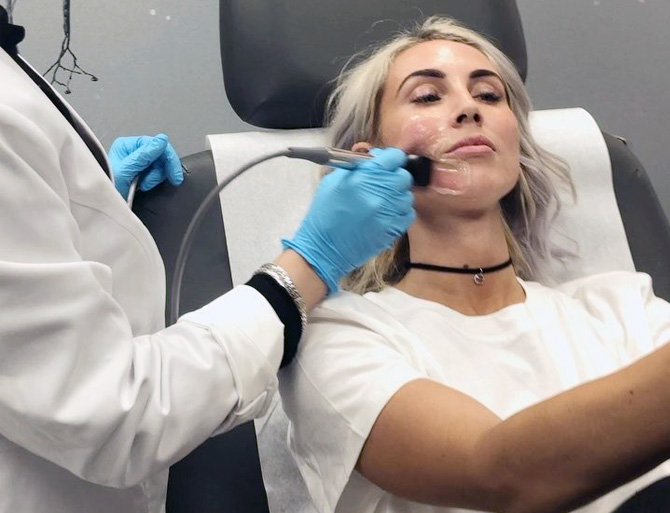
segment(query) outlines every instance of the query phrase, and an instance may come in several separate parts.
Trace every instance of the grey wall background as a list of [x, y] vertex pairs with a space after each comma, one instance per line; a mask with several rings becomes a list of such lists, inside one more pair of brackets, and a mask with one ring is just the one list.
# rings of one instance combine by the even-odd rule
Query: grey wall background
[[[180, 153], [184, 155], [205, 149], [205, 135], [209, 133], [234, 132], [253, 129], [238, 118], [227, 103], [221, 74], [218, 34], [218, 0], [140, 0], [111, 2], [103, 0], [72, 0], [72, 48], [81, 66], [99, 77], [99, 83], [77, 76], [71, 84], [72, 94], [66, 97], [88, 122], [107, 148], [118, 135], [167, 132]], [[591, 112], [604, 130], [625, 137], [632, 145], [651, 177], [666, 212], [670, 215], [670, 182], [666, 154], [670, 141], [666, 127], [670, 112], [670, 37], [670, 2], [666, 0], [518, 0], [526, 34], [529, 56], [528, 84], [536, 108], [583, 107]], [[20, 48], [24, 56], [40, 71], [45, 71], [56, 59], [62, 39], [62, 2], [58, 0], [17, 0], [14, 12], [14, 22], [27, 26], [28, 36]]]
[[[225, 96], [220, 62], [218, 24], [218, 0], [71, 0], [71, 49], [77, 57], [79, 66], [99, 77], [98, 83], [83, 77], [75, 77], [71, 83], [72, 93], [65, 97], [85, 119], [107, 148], [118, 135], [147, 134], [163, 131], [169, 134], [179, 153], [184, 155], [205, 149], [205, 134], [246, 130], [251, 129], [231, 111]], [[42, 73], [57, 59], [63, 37], [62, 20], [62, 0], [16, 0], [13, 15], [14, 22], [26, 27], [26, 38], [19, 48], [23, 56]], [[4, 6], [8, 0], [0, 0]]]

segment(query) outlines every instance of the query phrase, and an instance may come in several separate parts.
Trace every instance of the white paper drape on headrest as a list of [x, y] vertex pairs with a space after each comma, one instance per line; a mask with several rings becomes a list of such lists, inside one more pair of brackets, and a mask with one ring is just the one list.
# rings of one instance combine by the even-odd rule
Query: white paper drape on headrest
[[[320, 166], [306, 161], [282, 157], [270, 160], [251, 169], [239, 177], [223, 190], [220, 197], [233, 284], [245, 283], [259, 266], [274, 259], [281, 251], [281, 239], [292, 236], [306, 212], [320, 177]], [[291, 147], [325, 146], [325, 131], [315, 130], [294, 130], [208, 135], [208, 141], [213, 154], [217, 178], [219, 183], [245, 164], [258, 157]]]
[[578, 258], [568, 260], [567, 266], [553, 265], [553, 276], [558, 283], [589, 275], [612, 270], [634, 270], [634, 266], [614, 192], [610, 159], [606, 144], [597, 123], [588, 112], [579, 108], [536, 111], [532, 112], [529, 118], [532, 135], [543, 148], [559, 156], [568, 163], [577, 194], [575, 201], [564, 189], [560, 189], [563, 206], [555, 222], [552, 238], [559, 245], [576, 252]]

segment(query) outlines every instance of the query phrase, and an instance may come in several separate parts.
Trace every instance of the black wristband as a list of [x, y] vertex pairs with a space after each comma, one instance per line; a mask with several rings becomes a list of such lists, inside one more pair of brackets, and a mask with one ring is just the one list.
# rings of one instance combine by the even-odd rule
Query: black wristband
[[283, 356], [281, 361], [280, 368], [289, 364], [295, 356], [300, 338], [302, 334], [302, 328], [300, 312], [297, 306], [286, 289], [271, 277], [263, 272], [255, 275], [245, 284], [254, 288], [261, 294], [262, 294], [275, 311], [280, 320], [284, 326], [284, 347]]

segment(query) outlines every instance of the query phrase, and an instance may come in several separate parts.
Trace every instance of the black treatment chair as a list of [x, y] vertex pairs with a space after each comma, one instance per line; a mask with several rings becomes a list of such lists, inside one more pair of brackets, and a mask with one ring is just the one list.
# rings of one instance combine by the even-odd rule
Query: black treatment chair
[[[525, 79], [527, 68], [526, 47], [519, 13], [514, 0], [368, 0], [312, 1], [307, 9], [304, 0], [220, 0], [221, 51], [226, 92], [232, 106], [241, 119], [257, 127], [273, 129], [316, 128], [322, 126], [324, 101], [335, 77], [350, 55], [375, 41], [382, 40], [409, 21], [435, 14], [449, 15], [486, 34], [513, 60]], [[204, 512], [209, 513], [263, 513], [268, 511], [268, 502], [262, 478], [253, 423], [248, 423], [229, 433], [212, 438], [171, 468], [167, 508], [168, 513]], [[670, 255], [670, 227], [643, 167], [623, 139], [603, 133], [611, 161], [614, 191], [636, 269], [648, 273], [653, 277], [657, 294], [670, 300], [670, 274], [666, 270]], [[183, 158], [187, 178], [178, 189], [165, 185], [136, 197], [134, 209], [153, 234], [166, 263], [169, 291], [178, 246], [189, 220], [200, 202], [217, 182], [211, 151], [205, 151]], [[180, 311], [194, 309], [229, 289], [232, 283], [221, 208], [218, 204], [211, 207], [198, 234], [185, 272]], [[636, 495], [619, 512], [630, 513], [652, 509], [630, 509], [645, 501]]]

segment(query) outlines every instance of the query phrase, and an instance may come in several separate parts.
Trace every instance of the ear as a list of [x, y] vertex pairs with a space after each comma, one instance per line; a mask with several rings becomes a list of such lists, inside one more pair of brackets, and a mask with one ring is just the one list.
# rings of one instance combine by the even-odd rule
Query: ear
[[355, 143], [352, 147], [351, 151], [363, 153], [368, 153], [374, 146], [370, 143], [368, 142], [363, 141]]

